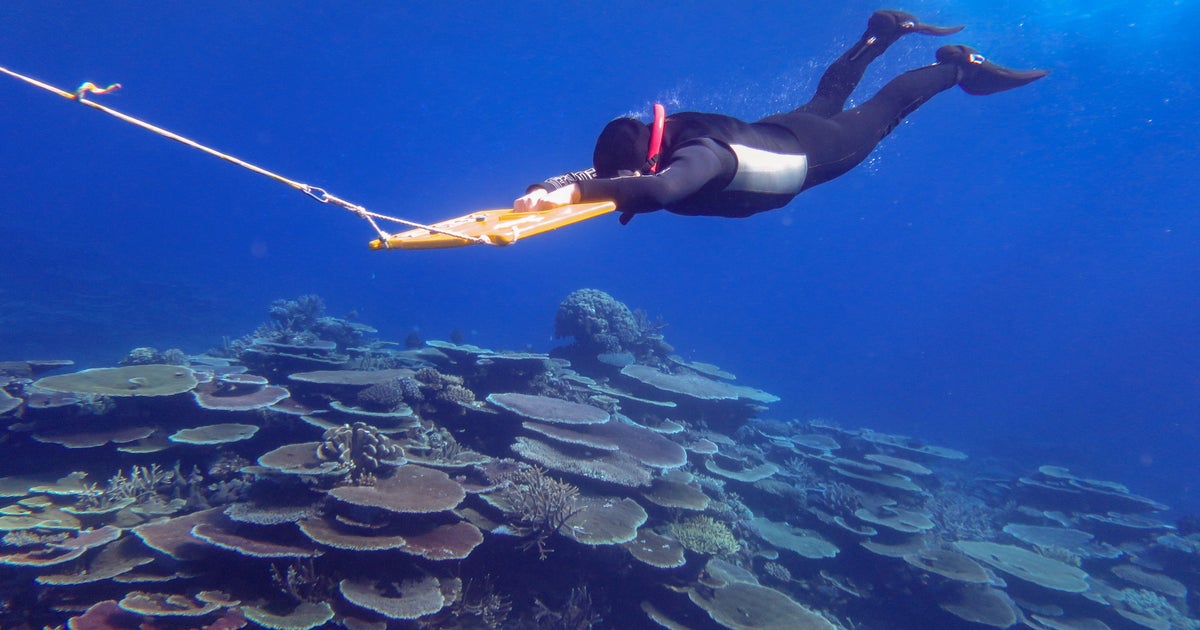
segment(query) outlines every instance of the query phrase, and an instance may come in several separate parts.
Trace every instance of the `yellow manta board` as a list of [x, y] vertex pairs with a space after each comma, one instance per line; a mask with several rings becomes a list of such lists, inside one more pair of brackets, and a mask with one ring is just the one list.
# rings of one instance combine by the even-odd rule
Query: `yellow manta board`
[[519, 213], [509, 209], [486, 210], [432, 224], [430, 227], [460, 235], [466, 238], [435, 232], [422, 228], [410, 230], [392, 235], [384, 241], [379, 238], [368, 243], [371, 249], [403, 249], [410, 250], [454, 248], [478, 243], [470, 239], [484, 238], [489, 244], [503, 246], [512, 244], [521, 239], [540, 234], [611, 212], [615, 209], [615, 204], [607, 201], [567, 205], [540, 212]]

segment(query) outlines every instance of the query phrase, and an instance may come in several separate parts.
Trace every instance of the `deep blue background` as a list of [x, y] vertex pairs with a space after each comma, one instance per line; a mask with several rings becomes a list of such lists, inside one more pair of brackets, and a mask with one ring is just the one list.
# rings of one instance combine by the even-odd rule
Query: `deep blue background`
[[[367, 251], [368, 227], [348, 213], [314, 203], [295, 191], [13, 80], [0, 76], [0, 359], [71, 357], [83, 365], [111, 365], [135, 345], [176, 346], [197, 353], [254, 328], [271, 300], [317, 292], [336, 315], [352, 310], [394, 340], [414, 329], [435, 338], [461, 327], [473, 342], [499, 348], [550, 348], [554, 307], [573, 288], [597, 287], [670, 323], [667, 336], [687, 358], [717, 363], [781, 397], [775, 417], [820, 418], [917, 436], [984, 456], [1017, 455], [1027, 464], [1055, 463], [1114, 480], [1186, 510], [1200, 511], [1200, 278], [1198, 81], [1195, 2], [911, 1], [904, 6], [930, 21], [969, 24], [954, 41], [972, 44], [1000, 63], [1051, 68], [1053, 76], [1025, 89], [979, 99], [953, 89], [918, 111], [858, 171], [803, 195], [785, 209], [741, 221], [645, 215], [623, 229], [610, 217], [508, 248], [416, 253]], [[400, 3], [284, 2], [65, 2], [10, 0], [0, 5], [0, 64], [71, 90], [83, 80], [124, 83], [123, 91], [96, 100], [382, 212], [427, 222], [509, 202], [532, 180], [587, 165], [595, 133], [615, 115], [647, 113], [652, 102], [755, 118], [804, 102], [825, 65], [857, 38], [874, 4], [806, 2]], [[908, 36], [873, 67], [856, 98], [865, 98], [895, 73], [930, 62], [939, 40]]]

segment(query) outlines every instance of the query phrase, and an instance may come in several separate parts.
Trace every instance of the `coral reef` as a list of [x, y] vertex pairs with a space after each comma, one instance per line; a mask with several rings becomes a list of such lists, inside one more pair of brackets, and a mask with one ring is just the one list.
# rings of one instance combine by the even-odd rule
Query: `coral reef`
[[927, 441], [821, 421], [762, 417], [778, 397], [742, 384], [720, 367], [671, 355], [660, 325], [598, 290], [571, 293], [556, 315], [556, 331], [572, 340], [549, 353], [495, 351], [456, 340], [373, 341], [374, 329], [348, 318], [330, 318], [316, 296], [274, 302], [260, 329], [205, 356], [138, 348], [121, 366], [46, 376], [70, 362], [0, 363], [0, 439], [10, 455], [0, 486], [0, 627], [317, 628], [582, 628], [621, 627], [893, 629], [982, 626], [1194, 628], [1200, 537], [1194, 519], [1162, 522], [1166, 506], [1116, 483], [1033, 462], [997, 467]]

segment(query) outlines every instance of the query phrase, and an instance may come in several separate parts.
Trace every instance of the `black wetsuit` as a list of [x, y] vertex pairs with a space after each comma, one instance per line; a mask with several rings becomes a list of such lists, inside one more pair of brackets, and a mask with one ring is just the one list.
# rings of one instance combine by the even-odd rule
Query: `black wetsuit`
[[614, 200], [625, 221], [634, 213], [665, 209], [677, 214], [740, 217], [782, 207], [802, 191], [842, 175], [864, 160], [903, 118], [933, 96], [957, 84], [959, 71], [952, 65], [936, 64], [904, 73], [887, 84], [872, 99], [855, 108], [843, 111], [847, 99], [859, 82], [868, 64], [900, 36], [884, 40], [869, 33], [827, 69], [812, 100], [794, 111], [774, 115], [752, 123], [717, 114], [685, 112], [667, 116], [657, 174], [597, 178], [594, 169], [567, 174], [538, 184], [550, 190], [572, 183], [578, 184], [583, 201]]

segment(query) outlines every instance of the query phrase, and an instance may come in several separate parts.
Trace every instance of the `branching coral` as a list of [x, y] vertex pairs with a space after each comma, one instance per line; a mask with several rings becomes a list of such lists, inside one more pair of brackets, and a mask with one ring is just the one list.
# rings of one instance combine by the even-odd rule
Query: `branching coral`
[[85, 484], [85, 492], [80, 495], [76, 507], [89, 510], [103, 510], [124, 503], [139, 503], [162, 502], [167, 491], [171, 489], [178, 479], [176, 471], [164, 469], [157, 464], [132, 467], [127, 477], [123, 471], [119, 471], [108, 480], [104, 489], [96, 484]]
[[740, 550], [740, 544], [728, 526], [724, 522], [716, 520], [706, 515], [700, 515], [672, 523], [670, 527], [671, 533], [685, 548], [698, 553], [717, 556], [733, 554]]
[[477, 618], [480, 624], [485, 628], [497, 630], [505, 625], [511, 613], [512, 607], [511, 598], [496, 591], [495, 580], [490, 574], [480, 581], [469, 581], [464, 585], [462, 596], [453, 604], [450, 613], [454, 618], [469, 617]]
[[984, 541], [995, 540], [999, 534], [993, 521], [994, 517], [991, 509], [980, 499], [953, 490], [943, 490], [935, 494], [926, 507], [931, 519], [937, 524], [936, 534], [947, 540], [980, 540]]
[[336, 584], [329, 574], [317, 570], [311, 557], [295, 561], [285, 567], [275, 564], [271, 564], [270, 571], [271, 581], [280, 592], [299, 602], [314, 602], [329, 601], [336, 589]]
[[803, 459], [796, 457], [788, 460], [783, 467], [782, 474], [794, 479], [793, 483], [797, 487], [804, 490], [819, 491], [823, 491], [824, 478], [817, 472], [813, 466]]
[[576, 486], [551, 477], [541, 468], [532, 465], [503, 475], [504, 487], [499, 494], [505, 506], [506, 516], [514, 530], [521, 535], [531, 537], [530, 547], [537, 547], [540, 557], [545, 558], [549, 550], [546, 545], [547, 540], [572, 516], [578, 512], [577, 501], [580, 492]]
[[567, 601], [560, 606], [552, 609], [538, 599], [534, 600], [535, 610], [532, 617], [537, 628], [568, 628], [576, 630], [587, 630], [598, 627], [603, 621], [603, 617], [596, 611], [586, 584], [572, 589]]
[[848, 484], [836, 481], [828, 481], [820, 484], [821, 491], [820, 498], [822, 504], [833, 514], [846, 516], [851, 515], [861, 506], [861, 499], [857, 491]]

